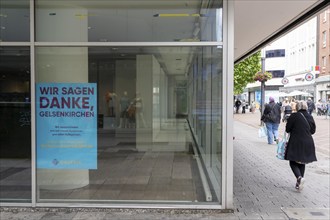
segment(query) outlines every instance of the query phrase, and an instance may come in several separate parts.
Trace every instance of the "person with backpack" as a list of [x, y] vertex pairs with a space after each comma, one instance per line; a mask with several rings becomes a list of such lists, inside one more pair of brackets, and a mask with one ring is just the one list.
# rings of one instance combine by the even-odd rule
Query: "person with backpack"
[[307, 111], [311, 116], [312, 114], [312, 113], [316, 108], [314, 103], [311, 98], [308, 98], [307, 103], [308, 108]]
[[273, 144], [274, 140], [277, 144], [278, 142], [278, 130], [281, 119], [281, 107], [279, 104], [275, 103], [275, 101], [273, 97], [269, 97], [269, 103], [265, 105], [265, 108], [262, 116], [261, 119], [266, 125], [267, 131], [267, 136], [268, 144]]

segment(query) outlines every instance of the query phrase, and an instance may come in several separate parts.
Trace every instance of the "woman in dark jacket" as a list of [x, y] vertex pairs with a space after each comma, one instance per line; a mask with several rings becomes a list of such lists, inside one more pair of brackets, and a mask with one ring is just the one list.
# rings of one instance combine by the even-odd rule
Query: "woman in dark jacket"
[[292, 114], [287, 121], [286, 128], [286, 132], [290, 134], [289, 142], [288, 143], [285, 158], [290, 161], [290, 166], [296, 178], [297, 178], [296, 187], [297, 190], [301, 190], [303, 188], [304, 180], [305, 164], [317, 161], [315, 153], [315, 147], [312, 135], [316, 130], [316, 126], [315, 122], [313, 118], [307, 111], [307, 103], [304, 101], [298, 101], [297, 104], [297, 112]]

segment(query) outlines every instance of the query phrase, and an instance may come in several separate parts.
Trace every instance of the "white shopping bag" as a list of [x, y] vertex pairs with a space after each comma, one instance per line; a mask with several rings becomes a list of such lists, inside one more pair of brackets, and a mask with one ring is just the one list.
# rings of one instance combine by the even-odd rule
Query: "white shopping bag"
[[258, 137], [261, 138], [267, 137], [267, 130], [265, 126], [261, 126], [258, 130]]

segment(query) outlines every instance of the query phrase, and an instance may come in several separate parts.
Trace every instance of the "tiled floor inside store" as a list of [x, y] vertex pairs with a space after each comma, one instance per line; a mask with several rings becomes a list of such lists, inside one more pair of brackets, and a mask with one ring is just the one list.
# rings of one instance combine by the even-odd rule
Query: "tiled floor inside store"
[[[85, 202], [130, 201], [138, 200], [147, 202], [157, 201], [196, 202], [205, 202], [205, 196], [196, 161], [192, 150], [191, 143], [185, 141], [179, 141], [176, 137], [168, 137], [172, 135], [182, 138], [188, 133], [186, 129], [173, 130], [169, 129], [165, 138], [171, 142], [163, 142], [153, 143], [158, 146], [152, 150], [141, 151], [137, 149], [134, 135], [127, 137], [116, 137], [115, 133], [100, 132], [98, 140], [98, 167], [94, 170], [89, 170], [89, 184], [81, 188], [66, 190], [50, 190], [40, 189], [38, 196], [41, 202], [62, 202], [69, 201]], [[5, 160], [1, 159], [0, 182], [0, 187], [6, 187], [1, 190], [1, 193], [8, 193], [0, 195], [1, 198], [22, 198], [22, 193], [26, 193], [29, 199], [31, 187], [29, 178], [20, 178], [29, 176], [30, 168], [26, 165], [20, 166], [15, 161]], [[165, 149], [173, 149], [173, 146], [179, 144], [185, 146], [177, 146], [178, 151], [170, 150]]]
[[41, 191], [41, 198], [45, 198], [62, 199], [60, 198], [73, 199], [112, 200], [167, 200], [190, 201], [203, 201], [203, 190], [199, 180], [198, 171], [191, 154], [185, 153], [146, 152], [138, 152], [126, 150], [115, 153], [106, 153], [99, 157], [100, 160], [98, 169], [94, 171], [90, 171], [90, 183], [88, 186], [74, 190], [67, 190], [60, 192], [45, 190]]

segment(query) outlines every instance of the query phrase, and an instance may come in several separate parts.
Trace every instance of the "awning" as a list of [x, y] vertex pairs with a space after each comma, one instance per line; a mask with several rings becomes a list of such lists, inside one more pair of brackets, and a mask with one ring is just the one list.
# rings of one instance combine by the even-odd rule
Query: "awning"
[[235, 63], [247, 57], [268, 44], [287, 33], [307, 19], [313, 17], [321, 10], [329, 4], [329, 0], [270, 0], [235, 0], [235, 34], [234, 45], [235, 49], [234, 54]]
[[300, 91], [296, 90], [293, 91], [286, 95], [289, 96], [300, 96], [298, 95], [309, 97], [313, 97], [313, 95], [307, 92]]

